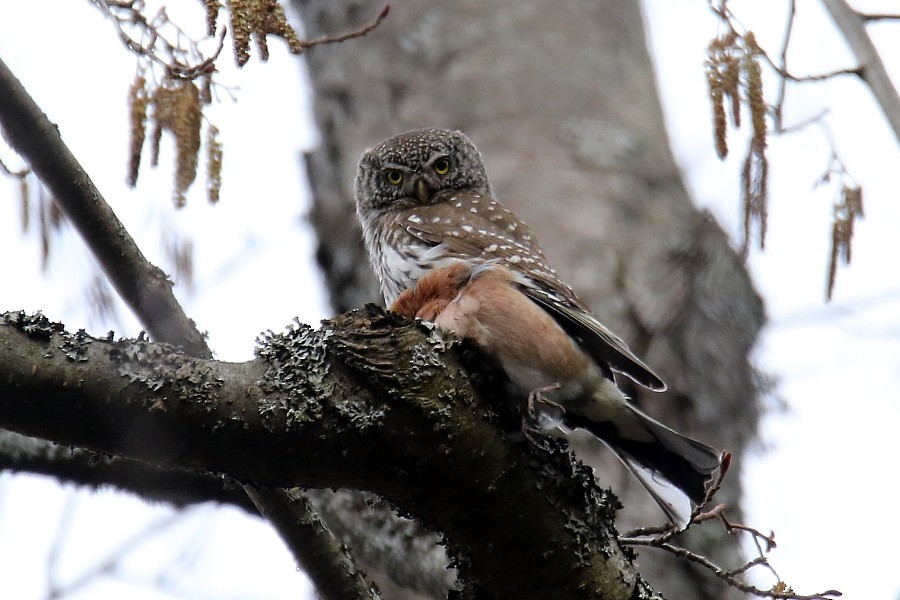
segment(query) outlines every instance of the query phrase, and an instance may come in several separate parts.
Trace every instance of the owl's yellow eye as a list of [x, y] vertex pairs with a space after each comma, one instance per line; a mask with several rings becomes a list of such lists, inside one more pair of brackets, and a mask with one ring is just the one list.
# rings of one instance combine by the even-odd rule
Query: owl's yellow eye
[[450, 161], [444, 158], [436, 160], [433, 166], [434, 171], [439, 175], [444, 175], [449, 172], [450, 168]]
[[403, 179], [403, 175], [401, 171], [394, 169], [388, 169], [386, 172], [386, 179], [390, 184], [395, 186], [400, 184]]

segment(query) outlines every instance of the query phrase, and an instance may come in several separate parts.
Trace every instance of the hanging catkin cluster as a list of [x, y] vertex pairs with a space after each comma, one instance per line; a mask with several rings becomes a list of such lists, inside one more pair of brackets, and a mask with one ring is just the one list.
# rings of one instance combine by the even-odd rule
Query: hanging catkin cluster
[[[127, 182], [132, 186], [136, 185], [148, 122], [152, 123], [151, 140], [151, 166], [157, 166], [162, 135], [165, 131], [173, 138], [176, 149], [175, 187], [173, 195], [176, 206], [180, 207], [185, 204], [185, 194], [196, 178], [199, 153], [201, 147], [202, 97], [199, 89], [193, 81], [185, 79], [166, 79], [155, 85], [148, 82], [143, 73], [139, 73], [129, 91], [130, 123], [130, 152]], [[218, 200], [222, 151], [216, 132], [208, 132], [207, 139], [216, 146], [208, 148], [209, 197], [212, 202]]]
[[[288, 21], [282, 7], [276, 0], [227, 0], [230, 16], [230, 22], [236, 63], [242, 67], [250, 58], [249, 48], [251, 35], [255, 41], [260, 54], [260, 60], [267, 61], [269, 56], [267, 36], [273, 35], [286, 41], [292, 53], [300, 53], [305, 47]], [[205, 0], [207, 15], [208, 30], [215, 32], [216, 16], [221, 5], [215, 0]]]
[[864, 217], [862, 195], [862, 191], [860, 187], [843, 184], [840, 194], [840, 198], [833, 207], [833, 221], [831, 255], [829, 267], [829, 273], [826, 297], [831, 300], [835, 284], [838, 263], [850, 264], [852, 258], [851, 245], [856, 217]]
[[717, 155], [722, 159], [727, 157], [729, 151], [727, 139], [729, 113], [734, 127], [741, 128], [743, 106], [749, 113], [751, 125], [750, 145], [741, 170], [741, 185], [744, 219], [744, 253], [748, 251], [752, 225], [756, 222], [759, 232], [759, 246], [764, 247], [767, 219], [768, 162], [765, 153], [767, 145], [767, 107], [763, 95], [762, 72], [759, 60], [760, 50], [751, 31], [741, 35], [732, 30], [711, 42], [707, 50], [706, 71], [713, 116], [713, 134]]

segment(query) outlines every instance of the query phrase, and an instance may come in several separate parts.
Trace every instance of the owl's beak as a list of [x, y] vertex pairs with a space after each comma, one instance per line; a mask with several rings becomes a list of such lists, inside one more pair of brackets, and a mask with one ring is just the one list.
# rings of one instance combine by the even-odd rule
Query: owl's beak
[[429, 184], [425, 178], [419, 178], [416, 182], [416, 194], [420, 202], [423, 204], [427, 203], [430, 198], [431, 194], [431, 190]]

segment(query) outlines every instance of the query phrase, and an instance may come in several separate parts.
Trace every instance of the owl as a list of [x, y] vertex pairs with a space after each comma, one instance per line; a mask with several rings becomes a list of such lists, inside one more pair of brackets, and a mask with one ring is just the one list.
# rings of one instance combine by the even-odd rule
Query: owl
[[661, 379], [628, 349], [624, 342], [602, 325], [558, 276], [527, 226], [494, 198], [480, 154], [462, 132], [424, 128], [394, 136], [362, 155], [355, 184], [356, 205], [369, 257], [378, 276], [386, 302], [393, 310], [409, 317], [425, 318], [469, 341], [499, 365], [524, 400], [534, 421], [565, 430], [583, 429], [607, 445], [647, 489], [674, 525], [684, 529], [691, 521], [694, 506], [703, 505], [715, 473], [725, 474], [729, 455], [672, 430], [634, 407], [617, 387], [614, 370], [653, 390], [666, 389]]
[[594, 318], [568, 285], [561, 281], [528, 226], [494, 198], [480, 153], [462, 132], [439, 129], [419, 129], [397, 135], [366, 151], [360, 159], [355, 185], [356, 206], [368, 255], [379, 280], [386, 303], [390, 305], [427, 272], [461, 259], [479, 262], [496, 261], [523, 275], [529, 283], [526, 293], [546, 310], [608, 370], [620, 372], [649, 389], [660, 391], [666, 389], [663, 381], [627, 348], [625, 343]]

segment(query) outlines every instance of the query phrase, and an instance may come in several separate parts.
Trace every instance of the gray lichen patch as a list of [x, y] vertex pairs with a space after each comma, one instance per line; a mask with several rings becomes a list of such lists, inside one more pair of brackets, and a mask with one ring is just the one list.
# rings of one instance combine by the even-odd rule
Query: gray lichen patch
[[75, 334], [61, 333], [62, 339], [59, 347], [69, 360], [77, 362], [84, 362], [88, 360], [87, 353], [88, 347], [94, 339], [86, 333], [84, 329], [79, 329]]
[[63, 333], [65, 329], [63, 324], [51, 321], [40, 312], [29, 314], [23, 311], [2, 312], [2, 319], [4, 324], [12, 326], [26, 334], [29, 337], [35, 339], [48, 340], [55, 334]]
[[432, 323], [417, 320], [417, 325], [428, 333], [426, 343], [415, 344], [409, 364], [411, 368], [411, 376], [415, 379], [432, 376], [433, 370], [445, 367], [444, 356], [449, 349], [459, 344], [459, 339], [452, 334], [441, 331]]
[[265, 362], [267, 367], [264, 379], [257, 383], [266, 394], [258, 403], [260, 415], [266, 427], [273, 431], [278, 425], [276, 415], [284, 411], [288, 426], [316, 421], [321, 418], [324, 400], [334, 394], [333, 381], [329, 376], [329, 366], [327, 360], [327, 342], [331, 333], [326, 329], [316, 330], [296, 320], [282, 333], [266, 332], [257, 338], [256, 356]]
[[567, 529], [575, 536], [574, 552], [585, 566], [598, 552], [608, 556], [614, 553], [609, 546], [612, 535], [607, 531], [614, 519], [615, 512], [621, 508], [620, 502], [610, 490], [598, 488], [591, 468], [583, 464], [569, 451], [567, 442], [559, 438], [543, 436], [532, 440], [526, 448], [538, 477], [540, 489], [554, 488], [558, 492], [549, 496], [556, 500], [551, 503], [565, 515]]
[[193, 403], [212, 411], [217, 400], [217, 392], [223, 384], [223, 380], [215, 376], [212, 369], [205, 361], [185, 356], [177, 347], [168, 344], [151, 343], [143, 332], [135, 339], [128, 339], [113, 343], [108, 352], [109, 358], [117, 363], [117, 373], [131, 382], [146, 386], [151, 392], [157, 392], [165, 387], [172, 392], [164, 398], [158, 398], [153, 401], [154, 408], [163, 409], [165, 402], [175, 400]]
[[4, 324], [12, 326], [21, 331], [31, 338], [46, 341], [50, 341], [53, 336], [57, 336], [59, 340], [57, 347], [69, 360], [76, 362], [84, 362], [88, 360], [87, 353], [88, 347], [94, 339], [82, 329], [73, 334], [66, 331], [63, 324], [51, 321], [40, 312], [28, 314], [23, 311], [3, 312], [0, 318]]
[[[448, 402], [444, 391], [453, 377], [445, 362], [447, 349], [459, 342], [435, 329], [433, 325], [413, 322], [393, 313], [386, 312], [374, 305], [368, 305], [363, 309], [350, 312], [324, 324], [334, 330], [330, 345], [336, 356], [352, 370], [360, 374], [383, 401], [385, 407], [402, 406], [404, 410], [424, 411], [432, 415], [432, 420], [439, 422], [445, 419]], [[379, 409], [361, 405], [360, 412], [369, 411], [375, 418]]]

